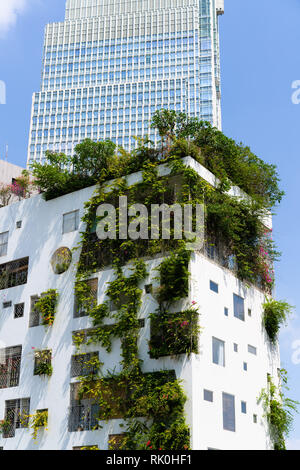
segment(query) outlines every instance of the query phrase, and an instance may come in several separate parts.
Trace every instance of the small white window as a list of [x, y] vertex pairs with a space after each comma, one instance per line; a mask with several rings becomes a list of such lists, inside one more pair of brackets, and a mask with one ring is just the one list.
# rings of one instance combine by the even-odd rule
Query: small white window
[[251, 345], [248, 345], [248, 351], [250, 354], [257, 355], [257, 348]]
[[0, 234], [0, 256], [5, 256], [7, 255], [8, 243], [8, 238], [9, 232], [4, 232]]
[[204, 400], [209, 402], [213, 402], [213, 392], [208, 390], [205, 390], [204, 388]]
[[218, 284], [210, 280], [210, 290], [211, 290], [216, 293], [218, 293]]
[[212, 343], [213, 363], [221, 366], [225, 367], [225, 342], [216, 338], [212, 338]]
[[77, 210], [72, 212], [64, 214], [63, 217], [63, 232], [64, 234], [78, 230], [79, 224], [79, 210]]
[[241, 412], [244, 414], [248, 413], [247, 412], [247, 406], [246, 402], [242, 401], [241, 404]]

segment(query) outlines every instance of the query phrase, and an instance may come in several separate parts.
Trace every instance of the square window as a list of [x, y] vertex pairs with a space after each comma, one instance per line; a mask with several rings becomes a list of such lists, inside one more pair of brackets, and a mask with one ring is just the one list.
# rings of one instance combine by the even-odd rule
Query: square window
[[3, 305], [3, 309], [10, 308], [12, 306], [12, 302], [10, 301], [6, 301], [8, 302], [4, 302]]
[[238, 352], [238, 344], [234, 343], [234, 352]]
[[15, 304], [14, 307], [14, 317], [15, 319], [20, 318], [24, 316], [24, 308], [25, 304], [23, 303], [19, 303], [21, 304]]
[[5, 256], [7, 255], [8, 243], [8, 238], [9, 232], [2, 232], [4, 233], [0, 233], [0, 258], [1, 256]]
[[248, 351], [250, 354], [257, 355], [257, 348], [251, 345], [248, 345]]
[[241, 412], [244, 414], [248, 413], [247, 412], [247, 406], [246, 402], [242, 401], [241, 404]]
[[246, 371], [248, 370], [247, 365], [247, 364], [245, 361], [243, 364], [243, 370]]
[[227, 307], [225, 307], [224, 310], [224, 314], [227, 318], [229, 315], [229, 311]]
[[239, 319], [243, 321], [245, 320], [244, 305], [244, 299], [241, 297], [235, 294], [233, 294], [234, 308], [234, 316]]
[[64, 214], [63, 217], [63, 234], [72, 232], [78, 230], [79, 224], [79, 210], [77, 210], [72, 212]]
[[209, 402], [213, 402], [213, 392], [208, 390], [204, 390], [204, 400]]
[[225, 367], [225, 342], [216, 338], [212, 338], [212, 345], [213, 363], [224, 367]]
[[211, 290], [216, 293], [218, 293], [218, 284], [212, 281], [210, 281], [210, 290]]
[[22, 227], [22, 221], [17, 221], [16, 224], [16, 228], [19, 229]]

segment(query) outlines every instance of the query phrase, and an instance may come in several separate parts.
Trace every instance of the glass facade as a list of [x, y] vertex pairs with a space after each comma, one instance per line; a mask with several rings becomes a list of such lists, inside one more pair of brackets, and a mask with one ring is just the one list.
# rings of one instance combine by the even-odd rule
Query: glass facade
[[149, 135], [156, 142], [157, 136], [150, 126], [152, 116], [156, 109], [166, 108], [184, 112], [208, 121], [221, 129], [220, 106], [218, 19], [220, 0], [120, 0], [116, 2], [109, 0], [67, 0], [65, 22], [46, 25], [41, 84], [41, 90], [33, 95], [31, 126], [29, 140], [28, 163], [34, 160], [44, 161], [46, 149], [71, 154], [75, 145], [87, 137], [96, 140], [108, 138], [129, 150], [136, 145], [135, 136]]

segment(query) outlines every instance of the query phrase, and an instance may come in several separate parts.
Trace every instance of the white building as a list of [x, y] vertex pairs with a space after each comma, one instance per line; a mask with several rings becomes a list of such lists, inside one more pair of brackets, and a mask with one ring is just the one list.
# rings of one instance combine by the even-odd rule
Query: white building
[[20, 177], [24, 168], [21, 167], [8, 162], [4, 160], [0, 160], [0, 183], [8, 185], [8, 184], [12, 184], [13, 180], [16, 178]]
[[[93, 431], [91, 423], [85, 423], [85, 430], [80, 431], [78, 421], [75, 427], [70, 420], [70, 384], [77, 381], [71, 371], [72, 356], [76, 353], [72, 340], [72, 332], [91, 328], [90, 317], [74, 318], [74, 285], [78, 252], [74, 252], [72, 265], [65, 273], [58, 275], [53, 272], [51, 260], [57, 249], [64, 247], [71, 249], [78, 244], [83, 226], [81, 220], [84, 204], [92, 195], [95, 188], [91, 187], [47, 202], [39, 195], [0, 209], [0, 234], [8, 232], [7, 246], [0, 246], [0, 272], [8, 274], [1, 285], [0, 324], [1, 360], [7, 364], [7, 373], [0, 375], [0, 420], [11, 417], [11, 425], [7, 435], [0, 435], [0, 445], [6, 450], [35, 449], [39, 450], [56, 449], [64, 450], [82, 446], [96, 446], [104, 450], [108, 448], [109, 436], [122, 433], [122, 419], [112, 419], [101, 429]], [[193, 253], [190, 265], [191, 278], [189, 298], [184, 301], [190, 305], [193, 300], [200, 308], [200, 354], [182, 355], [177, 360], [170, 357], [150, 359], [148, 352], [150, 325], [149, 315], [157, 308], [156, 298], [144, 290], [140, 317], [144, 322], [139, 339], [139, 353], [143, 363], [143, 373], [159, 369], [175, 370], [177, 378], [182, 379], [188, 398], [185, 411], [190, 428], [192, 449], [271, 449], [271, 442], [262, 405], [257, 403], [260, 391], [267, 386], [267, 374], [276, 377], [280, 364], [278, 348], [271, 347], [262, 325], [262, 305], [265, 293], [253, 286], [249, 287], [239, 281], [233, 273], [208, 257], [205, 252]], [[46, 328], [39, 324], [39, 318], [33, 317], [31, 308], [36, 298], [49, 289], [58, 289], [59, 303], [53, 326]], [[35, 410], [48, 410], [48, 431], [39, 431], [37, 442], [33, 440], [29, 429], [23, 429], [18, 419], [18, 411], [24, 409], [32, 414]], [[120, 367], [120, 339], [114, 339], [111, 354], [93, 344], [85, 347], [85, 351], [98, 352], [105, 371]], [[53, 373], [51, 377], [34, 376], [34, 352], [32, 348], [52, 350]], [[106, 283], [112, 279], [113, 272], [110, 268], [97, 272], [98, 286], [97, 301], [102, 304], [105, 297]], [[188, 157], [185, 162], [194, 169], [209, 183], [214, 184], [215, 178], [210, 172]], [[157, 285], [157, 273], [154, 269], [162, 260], [157, 258], [146, 262], [150, 274], [144, 285]], [[131, 184], [141, 180], [141, 173], [130, 175]], [[163, 165], [159, 170], [165, 174], [169, 171]]]
[[154, 142], [158, 137], [150, 126], [152, 116], [157, 109], [165, 108], [174, 109], [210, 122], [221, 129], [220, 93], [220, 68], [218, 18], [224, 11], [224, 0], [92, 0], [67, 0], [65, 21], [46, 25], [44, 44], [41, 89], [33, 95], [31, 124], [28, 151], [28, 164], [35, 160], [44, 162], [46, 149], [71, 154], [76, 145], [87, 137], [96, 140], [108, 138], [128, 149], [135, 145], [134, 137], [149, 134]]

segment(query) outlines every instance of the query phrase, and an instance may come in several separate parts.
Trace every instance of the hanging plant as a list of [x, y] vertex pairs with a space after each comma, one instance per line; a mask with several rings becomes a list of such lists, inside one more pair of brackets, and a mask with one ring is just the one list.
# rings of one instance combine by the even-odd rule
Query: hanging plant
[[34, 310], [40, 314], [42, 318], [42, 324], [46, 326], [52, 326], [54, 322], [56, 310], [58, 299], [58, 294], [57, 290], [51, 289], [43, 293], [42, 292], [40, 299], [36, 302], [34, 306]]
[[278, 301], [271, 299], [267, 299], [263, 305], [263, 324], [266, 330], [271, 342], [275, 344], [278, 338], [280, 327], [286, 323], [288, 318], [292, 311], [292, 306], [287, 303], [288, 302]]

